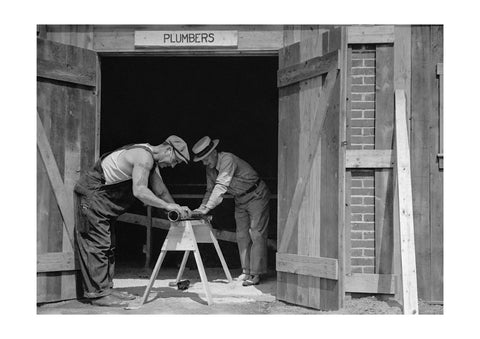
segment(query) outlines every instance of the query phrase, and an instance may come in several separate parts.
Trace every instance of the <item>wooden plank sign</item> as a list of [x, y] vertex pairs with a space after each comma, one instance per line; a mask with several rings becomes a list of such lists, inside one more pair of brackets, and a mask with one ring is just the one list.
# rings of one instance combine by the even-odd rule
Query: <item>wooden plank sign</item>
[[170, 48], [174, 47], [183, 48], [191, 48], [220, 47], [231, 48], [238, 47], [238, 31], [135, 31], [134, 42], [136, 48]]

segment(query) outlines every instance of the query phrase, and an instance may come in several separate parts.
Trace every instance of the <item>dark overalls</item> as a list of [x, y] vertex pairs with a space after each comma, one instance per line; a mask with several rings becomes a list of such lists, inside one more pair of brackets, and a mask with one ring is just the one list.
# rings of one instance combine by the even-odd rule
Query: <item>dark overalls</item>
[[[132, 179], [112, 184], [105, 184], [105, 179], [101, 163], [112, 151], [101, 156], [97, 161], [92, 169], [82, 175], [74, 187], [76, 211], [75, 235], [85, 298], [97, 298], [110, 294], [113, 287], [115, 238], [114, 223], [117, 217], [124, 213], [135, 201], [132, 189]], [[146, 149], [153, 157], [152, 151], [147, 147], [140, 145], [128, 145], [116, 150], [138, 148]], [[155, 165], [151, 171], [155, 171]]]

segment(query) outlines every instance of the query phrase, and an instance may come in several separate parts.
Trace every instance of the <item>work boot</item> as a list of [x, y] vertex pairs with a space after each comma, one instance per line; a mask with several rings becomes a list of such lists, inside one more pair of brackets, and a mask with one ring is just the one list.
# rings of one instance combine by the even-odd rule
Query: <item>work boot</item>
[[260, 281], [260, 276], [258, 275], [254, 275], [249, 279], [245, 280], [242, 284], [243, 286], [247, 286], [258, 285]]
[[132, 300], [136, 299], [136, 296], [125, 291], [120, 291], [115, 289], [111, 289], [111, 294], [119, 299], [124, 300]]
[[110, 307], [121, 307], [128, 306], [127, 302], [116, 297], [110, 294], [99, 298], [94, 299], [90, 300], [92, 305]]
[[248, 274], [244, 273], [243, 273], [239, 276], [238, 276], [237, 280], [244, 281], [248, 280], [248, 279], [252, 278], [252, 276]]

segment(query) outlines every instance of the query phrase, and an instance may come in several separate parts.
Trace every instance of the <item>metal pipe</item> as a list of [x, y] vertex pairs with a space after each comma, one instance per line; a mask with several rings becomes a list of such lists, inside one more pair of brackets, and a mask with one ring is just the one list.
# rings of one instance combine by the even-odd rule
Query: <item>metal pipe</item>
[[167, 215], [169, 221], [174, 222], [176, 222], [180, 220], [180, 213], [174, 210], [170, 211], [169, 211]]
[[176, 210], [172, 210], [167, 213], [167, 217], [170, 222], [177, 222], [185, 220], [205, 220], [211, 223], [212, 217], [211, 215], [196, 214], [192, 214], [190, 217], [186, 218], [182, 218], [180, 213]]

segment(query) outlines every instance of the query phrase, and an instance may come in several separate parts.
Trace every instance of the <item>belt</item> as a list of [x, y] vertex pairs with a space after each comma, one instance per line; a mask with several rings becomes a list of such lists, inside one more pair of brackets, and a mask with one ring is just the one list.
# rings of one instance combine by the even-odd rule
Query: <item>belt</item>
[[260, 185], [261, 181], [260, 177], [252, 186], [243, 193], [238, 195], [237, 196], [237, 197], [241, 197], [246, 195], [247, 194], [252, 192]]

